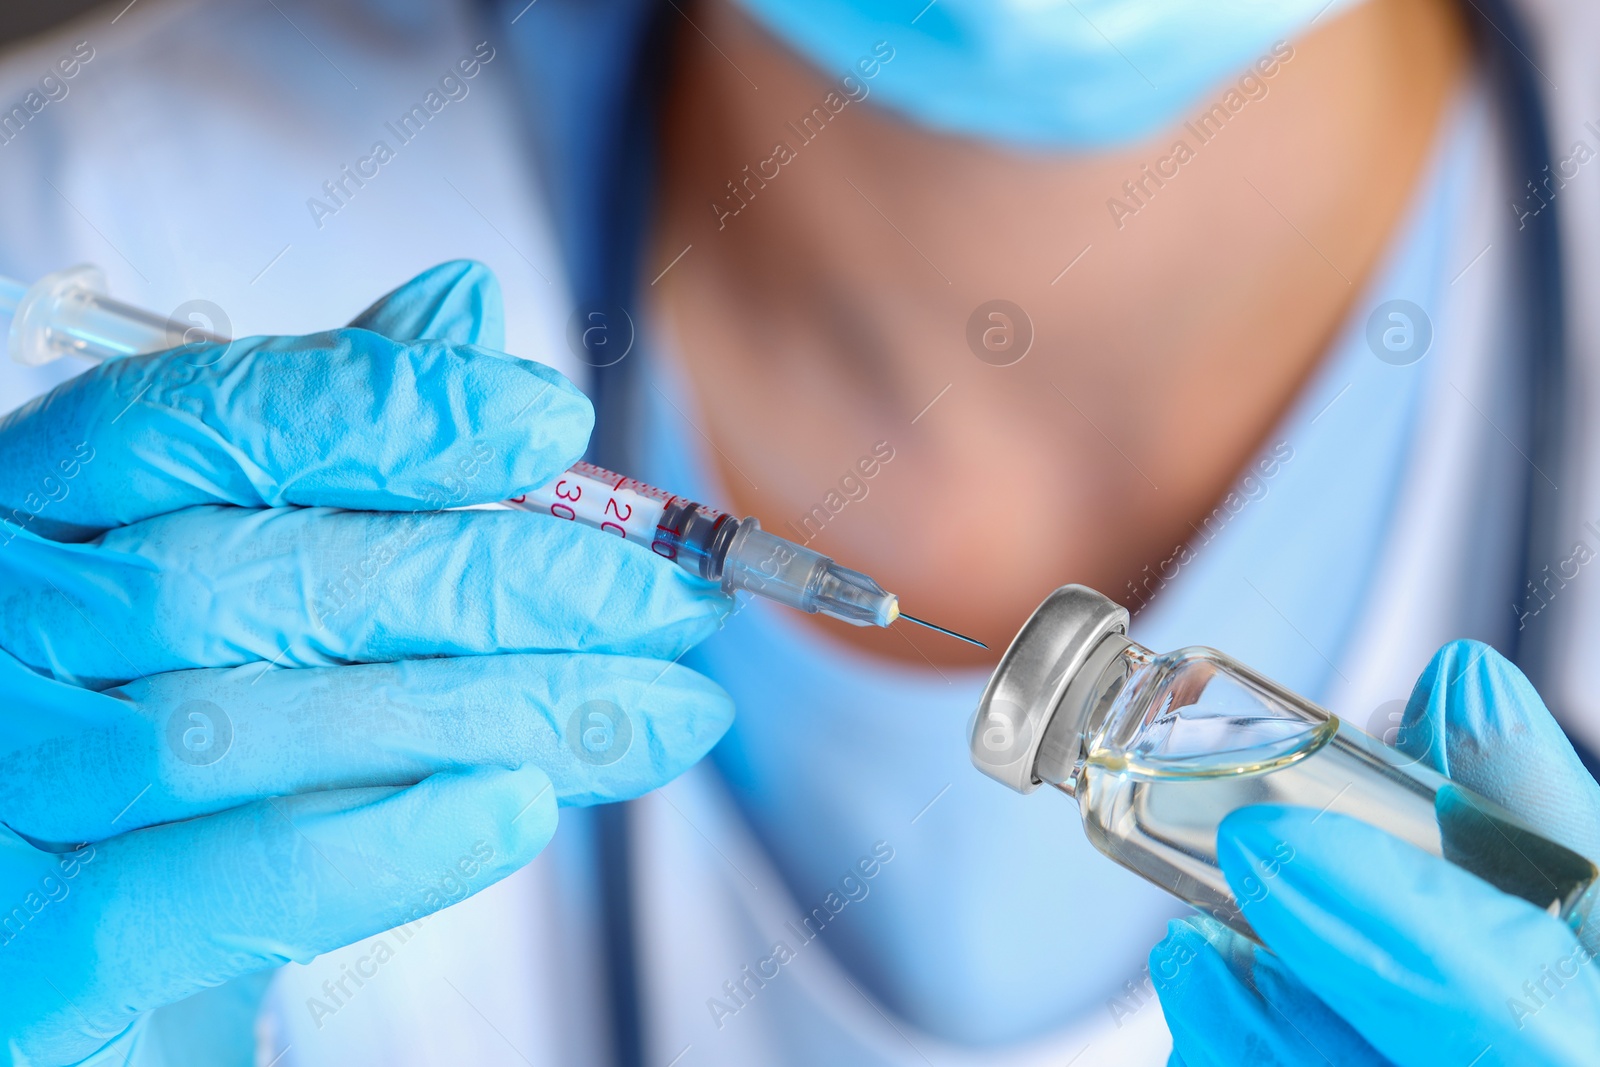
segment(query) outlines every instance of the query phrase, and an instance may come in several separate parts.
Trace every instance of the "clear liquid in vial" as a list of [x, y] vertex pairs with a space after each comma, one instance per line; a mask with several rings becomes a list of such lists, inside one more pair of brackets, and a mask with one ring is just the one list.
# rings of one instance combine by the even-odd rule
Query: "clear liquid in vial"
[[[1218, 865], [1215, 848], [1217, 827], [1228, 813], [1255, 803], [1293, 805], [1356, 817], [1456, 864], [1580, 928], [1593, 901], [1598, 871], [1591, 861], [1533, 832], [1509, 813], [1331, 716], [1320, 723], [1276, 718], [1229, 722], [1231, 743], [1221, 747], [1174, 745], [1171, 732], [1148, 750], [1091, 750], [1076, 790], [1089, 838], [1108, 856], [1246, 935], [1255, 938]], [[1174, 758], [1173, 751], [1205, 752], [1204, 758]]]

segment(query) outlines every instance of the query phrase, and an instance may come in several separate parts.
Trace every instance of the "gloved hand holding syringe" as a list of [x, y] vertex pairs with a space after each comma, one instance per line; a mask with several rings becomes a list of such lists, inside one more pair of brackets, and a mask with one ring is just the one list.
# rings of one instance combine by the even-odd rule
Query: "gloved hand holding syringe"
[[[575, 521], [622, 537], [669, 559], [698, 577], [719, 582], [726, 593], [745, 590], [807, 613], [820, 613], [856, 626], [886, 627], [901, 618], [982, 647], [981, 642], [900, 612], [897, 598], [864, 573], [842, 567], [820, 553], [762, 530], [754, 517], [739, 518], [582, 461], [552, 483], [505, 502], [509, 506]], [[106, 295], [103, 275], [94, 267], [82, 266], [47, 276], [31, 286], [0, 277], [0, 311], [13, 314], [8, 349], [15, 362], [38, 366], [68, 354], [96, 361], [168, 350], [181, 345], [231, 340], [117, 301]]]

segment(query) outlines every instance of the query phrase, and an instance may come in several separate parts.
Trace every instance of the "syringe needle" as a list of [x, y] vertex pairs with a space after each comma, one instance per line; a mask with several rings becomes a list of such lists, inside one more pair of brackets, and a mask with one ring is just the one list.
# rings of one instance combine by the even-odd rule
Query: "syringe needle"
[[977, 639], [967, 636], [907, 614], [901, 611], [898, 617], [957, 639], [987, 650], [988, 646]]

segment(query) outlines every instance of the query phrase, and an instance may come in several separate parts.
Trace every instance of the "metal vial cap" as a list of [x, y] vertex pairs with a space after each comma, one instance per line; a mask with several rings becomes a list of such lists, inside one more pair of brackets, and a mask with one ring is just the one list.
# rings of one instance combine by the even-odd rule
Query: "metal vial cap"
[[1022, 794], [1032, 792], [1041, 783], [1035, 772], [1041, 741], [1068, 687], [1105, 636], [1126, 633], [1130, 615], [1126, 609], [1093, 589], [1080, 585], [1066, 585], [1049, 594], [1016, 635], [984, 690], [972, 727], [970, 749], [973, 764], [982, 772]]

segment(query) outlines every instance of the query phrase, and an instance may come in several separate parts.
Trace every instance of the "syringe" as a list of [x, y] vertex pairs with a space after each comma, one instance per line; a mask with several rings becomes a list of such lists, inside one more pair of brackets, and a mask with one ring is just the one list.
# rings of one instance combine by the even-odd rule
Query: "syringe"
[[[983, 642], [900, 612], [898, 598], [865, 574], [839, 565], [825, 555], [765, 531], [754, 517], [739, 518], [586, 462], [579, 462], [550, 484], [504, 502], [508, 506], [572, 521], [619, 536], [670, 560], [697, 577], [717, 582], [727, 594], [743, 590], [808, 613], [818, 613], [858, 626], [887, 627], [900, 618], [984, 648]], [[179, 345], [229, 340], [109, 298], [101, 272], [90, 265], [49, 275], [30, 287], [0, 276], [0, 313], [13, 315], [7, 348], [16, 362], [39, 366], [69, 354], [96, 361], [167, 350]]]
[[0, 314], [12, 315], [7, 347], [13, 361], [30, 366], [44, 365], [66, 354], [97, 361], [164, 350], [186, 344], [225, 342], [229, 339], [117, 301], [108, 296], [103, 273], [92, 265], [81, 265], [46, 276], [31, 286], [0, 276]]
[[586, 462], [578, 462], [553, 483], [505, 502], [512, 506], [581, 523], [623, 537], [673, 561], [696, 576], [721, 583], [725, 591], [745, 590], [802, 611], [820, 613], [855, 625], [887, 627], [900, 617], [975, 644], [980, 642], [899, 612], [898, 599], [864, 573], [843, 567], [818, 552], [765, 531], [754, 517], [740, 519]]

